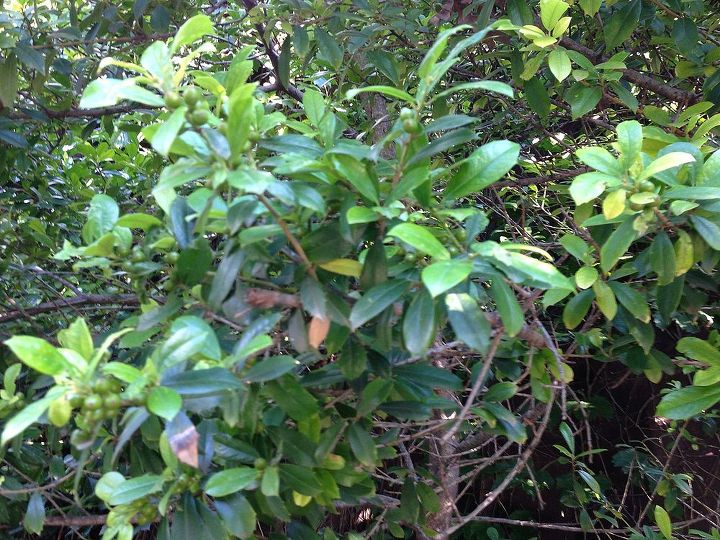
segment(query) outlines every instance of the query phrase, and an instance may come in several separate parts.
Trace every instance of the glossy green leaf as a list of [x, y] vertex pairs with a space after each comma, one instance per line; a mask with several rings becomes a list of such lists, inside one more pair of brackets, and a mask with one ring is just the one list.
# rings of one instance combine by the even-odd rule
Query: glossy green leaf
[[437, 331], [435, 313], [435, 306], [432, 295], [424, 288], [415, 294], [412, 300], [406, 310], [403, 321], [403, 337], [407, 350], [415, 356], [419, 356], [425, 353], [433, 342]]
[[205, 484], [204, 490], [207, 495], [214, 497], [221, 497], [235, 493], [248, 487], [254, 484], [258, 476], [257, 470], [250, 467], [236, 467], [223, 470], [212, 475]]
[[517, 162], [520, 149], [519, 144], [508, 141], [493, 141], [480, 147], [471, 154], [448, 184], [444, 193], [445, 199], [452, 199], [459, 198], [484, 189], [504, 176]]
[[472, 263], [468, 261], [449, 260], [436, 262], [424, 268], [421, 273], [423, 283], [430, 292], [432, 297], [436, 297], [464, 281], [470, 274], [472, 270]]
[[524, 325], [524, 317], [522, 309], [510, 287], [501, 278], [497, 278], [492, 280], [490, 288], [490, 293], [496, 303], [497, 308], [506, 331], [510, 337], [517, 335]]

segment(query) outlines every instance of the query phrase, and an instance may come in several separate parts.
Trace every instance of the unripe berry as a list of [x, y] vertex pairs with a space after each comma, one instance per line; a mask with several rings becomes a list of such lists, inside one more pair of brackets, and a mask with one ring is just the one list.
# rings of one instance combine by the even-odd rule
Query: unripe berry
[[173, 110], [179, 108], [183, 103], [183, 99], [178, 92], [174, 91], [170, 91], [165, 94], [164, 101], [167, 108]]
[[201, 91], [197, 87], [191, 86], [185, 90], [183, 95], [185, 103], [191, 109], [195, 107], [195, 106], [202, 97]]

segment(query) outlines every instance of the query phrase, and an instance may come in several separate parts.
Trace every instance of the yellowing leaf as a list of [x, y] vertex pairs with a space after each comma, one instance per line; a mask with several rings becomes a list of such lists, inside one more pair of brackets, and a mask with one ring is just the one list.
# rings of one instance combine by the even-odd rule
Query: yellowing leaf
[[338, 258], [319, 265], [323, 269], [333, 273], [353, 277], [359, 277], [362, 271], [362, 264], [355, 260], [352, 259]]
[[603, 213], [606, 219], [613, 219], [621, 214], [625, 209], [626, 195], [626, 191], [622, 189], [619, 189], [612, 192], [606, 196], [603, 202]]
[[308, 328], [308, 342], [310, 346], [317, 349], [322, 343], [327, 336], [330, 328], [330, 321], [327, 319], [319, 317], [313, 317]]

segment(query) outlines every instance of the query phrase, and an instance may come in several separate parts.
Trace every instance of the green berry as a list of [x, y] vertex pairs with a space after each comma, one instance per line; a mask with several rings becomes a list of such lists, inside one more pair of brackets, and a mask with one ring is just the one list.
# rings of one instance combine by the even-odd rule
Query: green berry
[[172, 264], [176, 263], [179, 257], [179, 253], [175, 251], [172, 251], [167, 253], [164, 257], [165, 261]]
[[102, 409], [98, 409], [89, 412], [88, 417], [91, 422], [99, 422], [106, 418], [106, 410]]
[[466, 240], [467, 238], [467, 233], [465, 229], [457, 229], [455, 233], [457, 239], [462, 242]]
[[91, 434], [86, 432], [79, 429], [77, 429], [72, 432], [70, 440], [72, 445], [80, 449], [85, 448], [92, 442], [92, 438]]
[[109, 392], [111, 388], [111, 382], [107, 378], [101, 377], [96, 380], [93, 385], [93, 389], [95, 393], [101, 394], [105, 394]]
[[410, 120], [414, 120], [416, 117], [415, 112], [411, 109], [405, 107], [401, 109], [399, 117], [401, 121]]
[[185, 90], [183, 95], [185, 103], [188, 107], [193, 108], [202, 98], [202, 93], [197, 87], [191, 86]]
[[655, 186], [651, 181], [647, 180], [642, 180], [644, 181], [640, 182], [639, 187], [640, 191], [645, 192], [650, 192], [654, 191], [655, 187]]
[[419, 125], [415, 118], [410, 118], [402, 121], [402, 125], [403, 129], [406, 133], [417, 133]]
[[176, 109], [183, 104], [183, 99], [178, 92], [174, 91], [170, 91], [165, 94], [164, 100], [167, 107], [172, 110]]
[[103, 405], [103, 401], [101, 396], [97, 394], [92, 394], [84, 399], [83, 408], [89, 411], [94, 411], [100, 409]]
[[82, 407], [82, 406], [84, 402], [84, 397], [79, 394], [74, 393], [69, 396], [68, 400], [72, 408], [75, 409]]
[[416, 261], [417, 259], [417, 257], [415, 253], [407, 253], [404, 258], [404, 261], [410, 263], [412, 263]]
[[133, 250], [130, 259], [133, 262], [141, 262], [145, 260], [146, 258], [145, 254], [139, 246], [136, 246]]
[[206, 124], [210, 117], [209, 111], [202, 109], [198, 109], [190, 113], [188, 119], [193, 126], [198, 127]]
[[117, 394], [109, 394], [103, 399], [104, 407], [108, 409], [113, 411], [117, 411], [121, 407], [122, 403], [121, 397]]
[[458, 254], [459, 253], [459, 249], [456, 246], [452, 245], [448, 247], [448, 252], [452, 255]]
[[256, 142], [261, 139], [261, 134], [257, 131], [255, 130], [251, 130], [248, 134], [248, 140], [252, 142]]
[[260, 457], [259, 457], [255, 459], [254, 463], [254, 467], [258, 470], [264, 470], [267, 466], [267, 462], [264, 458]]

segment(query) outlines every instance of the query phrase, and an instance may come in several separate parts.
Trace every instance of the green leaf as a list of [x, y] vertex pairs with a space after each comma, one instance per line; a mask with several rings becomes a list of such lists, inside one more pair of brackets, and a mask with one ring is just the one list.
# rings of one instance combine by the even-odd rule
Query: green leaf
[[627, 192], [623, 189], [618, 189], [608, 194], [605, 198], [602, 206], [603, 214], [607, 220], [611, 220], [621, 215], [624, 211], [626, 207], [626, 198]]
[[86, 323], [82, 317], [79, 317], [65, 329], [59, 331], [57, 335], [58, 341], [62, 347], [73, 350], [81, 355], [84, 359], [89, 360], [92, 358], [94, 350], [92, 336]]
[[357, 329], [365, 323], [373, 318], [394, 302], [399, 299], [409, 286], [408, 282], [400, 280], [394, 280], [389, 282], [383, 283], [374, 287], [361, 297], [352, 308], [349, 320], [353, 329]]
[[711, 386], [691, 386], [672, 391], [664, 396], [658, 405], [655, 415], [674, 420], [683, 420], [699, 414], [715, 405], [720, 399], [720, 384], [716, 384]]
[[122, 101], [127, 100], [155, 107], [160, 107], [164, 105], [163, 98], [157, 94], [139, 86], [137, 86], [134, 79], [118, 79], [104, 78], [94, 80], [86, 87], [79, 104], [79, 108], [84, 109], [89, 109], [107, 107], [116, 105]]
[[446, 48], [449, 38], [456, 33], [469, 28], [469, 25], [459, 25], [452, 28], [440, 32], [432, 45], [423, 58], [417, 70], [418, 76], [422, 79], [428, 77], [433, 70], [438, 60]]
[[389, 230], [387, 235], [395, 237], [419, 251], [438, 259], [449, 259], [450, 255], [448, 251], [434, 235], [430, 232], [429, 228], [412, 223], [402, 223]]
[[149, 494], [155, 493], [161, 490], [163, 485], [164, 480], [162, 476], [146, 474], [145, 475], [133, 478], [121, 483], [114, 489], [112, 494], [108, 501], [109, 505], [114, 506], [126, 504], [142, 498]]
[[24, 431], [28, 427], [37, 421], [45, 412], [53, 401], [65, 393], [65, 388], [55, 386], [43, 398], [35, 401], [23, 409], [5, 423], [0, 443], [3, 447], [7, 442]]
[[216, 510], [228, 531], [233, 535], [242, 539], [251, 538], [256, 527], [256, 513], [252, 506], [245, 497], [238, 493], [232, 496], [222, 499], [215, 500], [214, 505]]
[[214, 497], [221, 497], [232, 494], [254, 484], [258, 476], [258, 471], [250, 467], [236, 467], [223, 470], [214, 474], [210, 477], [205, 485], [204, 490], [207, 495]]
[[426, 352], [434, 340], [436, 333], [435, 307], [433, 298], [427, 290], [424, 288], [415, 294], [406, 311], [403, 320], [403, 337], [406, 349], [414, 356], [420, 356]]
[[499, 402], [509, 399], [517, 393], [518, 389], [517, 385], [513, 382], [500, 382], [489, 387], [483, 398], [484, 401]]
[[601, 172], [614, 177], [621, 176], [624, 172], [620, 163], [606, 149], [599, 147], [587, 147], [576, 150], [576, 155], [581, 162]]
[[563, 322], [566, 327], [571, 330], [578, 326], [584, 319], [595, 297], [595, 295], [592, 289], [587, 289], [574, 296], [566, 305], [563, 312]]
[[569, 76], [572, 70], [572, 66], [571, 61], [566, 51], [560, 48], [557, 48], [550, 52], [548, 59], [548, 65], [555, 78], [560, 82]]
[[45, 512], [44, 499], [42, 494], [38, 492], [32, 494], [28, 502], [26, 512], [23, 518], [23, 527], [29, 532], [33, 534], [40, 534], [43, 530], [45, 518]]
[[702, 362], [711, 366], [720, 366], [720, 351], [705, 340], [693, 337], [686, 337], [679, 340], [676, 347], [678, 352], [692, 359]]
[[10, 109], [13, 107], [17, 95], [18, 85], [18, 78], [17, 61], [15, 56], [11, 55], [7, 57], [0, 64], [0, 107]]
[[608, 320], [614, 319], [617, 312], [617, 305], [615, 296], [611, 288], [603, 280], [597, 280], [593, 286], [593, 291], [595, 294], [595, 299], [599, 309]]
[[641, 11], [641, 4], [640, 0], [631, 0], [620, 9], [615, 11], [603, 28], [605, 41], [608, 50], [615, 48], [629, 39], [638, 23]]
[[319, 407], [317, 401], [311, 393], [304, 389], [296, 379], [290, 376], [286, 376], [271, 382], [266, 386], [265, 391], [282, 410], [290, 417], [298, 421], [303, 421], [319, 413]]
[[444, 192], [444, 199], [455, 199], [482, 190], [501, 178], [516, 165], [519, 156], [520, 146], [516, 143], [504, 140], [489, 142], [475, 150], [467, 159], [460, 168], [457, 173], [450, 181]]
[[635, 317], [645, 323], [649, 322], [650, 318], [650, 309], [648, 305], [647, 300], [644, 295], [636, 291], [626, 284], [614, 281], [609, 281], [608, 285], [612, 290], [620, 304], [626, 309]]
[[543, 25], [548, 31], [552, 30], [563, 15], [569, 9], [569, 4], [561, 0], [540, 0], [540, 14]]
[[309, 496], [317, 496], [323, 491], [322, 486], [319, 482], [315, 473], [312, 469], [292, 464], [280, 464], [279, 466], [282, 483], [297, 492]]
[[354, 423], [349, 425], [347, 432], [348, 441], [353, 452], [359, 461], [364, 465], [370, 467], [374, 467], [378, 458], [377, 450], [372, 436], [358, 423]]
[[431, 293], [432, 297], [436, 297], [464, 281], [470, 274], [473, 267], [470, 261], [449, 260], [436, 262], [424, 268], [421, 273], [423, 283]]
[[693, 200], [716, 200], [720, 199], [720, 187], [692, 186], [681, 186], [679, 187], [674, 187], [664, 192], [662, 196], [664, 200], [682, 199]]
[[600, 486], [596, 479], [588, 472], [584, 470], [579, 470], [578, 474], [594, 493], [600, 495], [602, 494]]
[[506, 331], [510, 337], [517, 335], [524, 325], [524, 317], [522, 309], [510, 287], [505, 282], [502, 278], [493, 278], [490, 288], [490, 293], [494, 300]]
[[279, 496], [279, 470], [277, 466], [268, 466], [263, 472], [261, 483], [261, 492], [266, 496]]
[[573, 181], [569, 189], [570, 194], [577, 206], [587, 203], [596, 199], [604, 192], [608, 184], [614, 181], [614, 177], [608, 176], [607, 174], [599, 172], [589, 172], [578, 175]]
[[408, 93], [400, 89], [394, 87], [378, 85], [374, 85], [361, 88], [353, 89], [347, 92], [346, 97], [347, 99], [351, 99], [361, 93], [374, 92], [402, 100], [410, 104], [414, 104], [415, 98]]
[[654, 515], [655, 521], [660, 531], [667, 540], [672, 540], [672, 524], [669, 516], [665, 509], [662, 506], [656, 505], [654, 509]]
[[600, 256], [600, 266], [603, 271], [607, 272], [613, 268], [618, 261], [627, 251], [637, 237], [637, 232], [633, 229], [634, 216], [630, 216], [623, 221], [620, 225], [610, 236], [602, 246]]
[[172, 42], [170, 52], [175, 53], [181, 47], [192, 43], [207, 35], [215, 34], [211, 19], [206, 15], [196, 15], [185, 22], [178, 30]]
[[379, 198], [377, 182], [372, 178], [364, 164], [350, 155], [344, 154], [332, 154], [331, 159], [335, 168], [341, 176], [353, 186], [364, 197], [375, 204], [379, 204]]
[[86, 222], [82, 229], [82, 237], [86, 244], [91, 244], [113, 229], [119, 216], [119, 207], [113, 198], [103, 194], [98, 194], [93, 197], [90, 203]]
[[205, 397], [226, 394], [232, 390], [238, 390], [246, 386], [242, 382], [229, 371], [223, 368], [215, 367], [216, 368], [202, 369], [183, 372], [168, 376], [163, 379], [163, 386], [171, 388], [177, 391], [181, 396], [188, 397]]
[[598, 278], [599, 274], [597, 270], [594, 267], [584, 266], [577, 271], [575, 275], [575, 281], [577, 285], [580, 289], [586, 289], [590, 287], [595, 283]]
[[602, 89], [599, 87], [588, 87], [576, 82], [565, 94], [565, 99], [571, 107], [571, 115], [574, 120], [592, 111], [600, 101], [602, 97]]
[[329, 62], [334, 68], [338, 69], [342, 63], [344, 54], [343, 50], [334, 38], [327, 32], [321, 28], [315, 27], [314, 31], [320, 52], [323, 58]]
[[661, 232], [657, 234], [650, 247], [648, 256], [651, 268], [656, 272], [659, 285], [666, 285], [672, 282], [675, 278], [676, 263], [674, 247], [666, 232]]
[[65, 373], [70, 367], [69, 363], [61, 353], [54, 347], [42, 339], [29, 336], [15, 336], [4, 342], [16, 356], [25, 364], [32, 369], [40, 373], [53, 376]]
[[635, 162], [639, 156], [642, 148], [643, 136], [642, 127], [640, 123], [634, 120], [622, 122], [616, 126], [620, 156], [621, 166], [626, 169], [630, 168]]
[[119, 486], [125, 482], [126, 480], [123, 475], [116, 471], [112, 471], [106, 473], [100, 478], [95, 486], [95, 495], [101, 500], [107, 503], [111, 498], [113, 494]]
[[258, 363], [253, 366], [248, 370], [243, 378], [244, 381], [252, 383], [263, 382], [275, 379], [296, 368], [298, 363], [292, 356], [274, 356], [259, 360]]
[[138, 228], [146, 231], [153, 227], [162, 226], [162, 221], [156, 217], [148, 214], [140, 213], [125, 214], [117, 219], [115, 225], [119, 227]]
[[529, 106], [541, 119], [546, 120], [550, 110], [550, 97], [547, 90], [540, 77], [533, 77], [524, 84], [524, 94]]
[[367, 366], [367, 354], [364, 346], [355, 339], [351, 337], [346, 342], [341, 351], [338, 362], [343, 377], [348, 380], [354, 380], [364, 373]]
[[163, 418], [170, 422], [180, 410], [182, 406], [182, 398], [174, 389], [162, 386], [155, 386], [150, 392], [148, 396], [146, 406], [148, 410], [154, 414]]
[[714, 222], [703, 217], [692, 214], [689, 218], [695, 229], [706, 243], [713, 249], [720, 252], [720, 227]]
[[[510, 85], [497, 81], [471, 81], [473, 82], [462, 83], [454, 86], [444, 91], [438, 93], [433, 99], [433, 101], [462, 90], [469, 90], [473, 89], [485, 90], [497, 93], [512, 98], [514, 97], [514, 91]], [[442, 118], [436, 121], [436, 122], [442, 120]]]
[[456, 337], [470, 347], [481, 352], [485, 352], [489, 345], [492, 330], [490, 324], [485, 315], [480, 309], [476, 301], [469, 295], [465, 293], [459, 294], [448, 294], [445, 299], [449, 320]]
[[151, 143], [154, 149], [160, 154], [167, 157], [173, 144], [185, 121], [186, 107], [179, 107], [163, 122], [159, 126], [151, 138]]
[[694, 162], [695, 159], [692, 155], [685, 152], [671, 152], [656, 159], [647, 166], [638, 176], [638, 180], [643, 180], [654, 176], [661, 172], [671, 168], [677, 167], [684, 164]]

